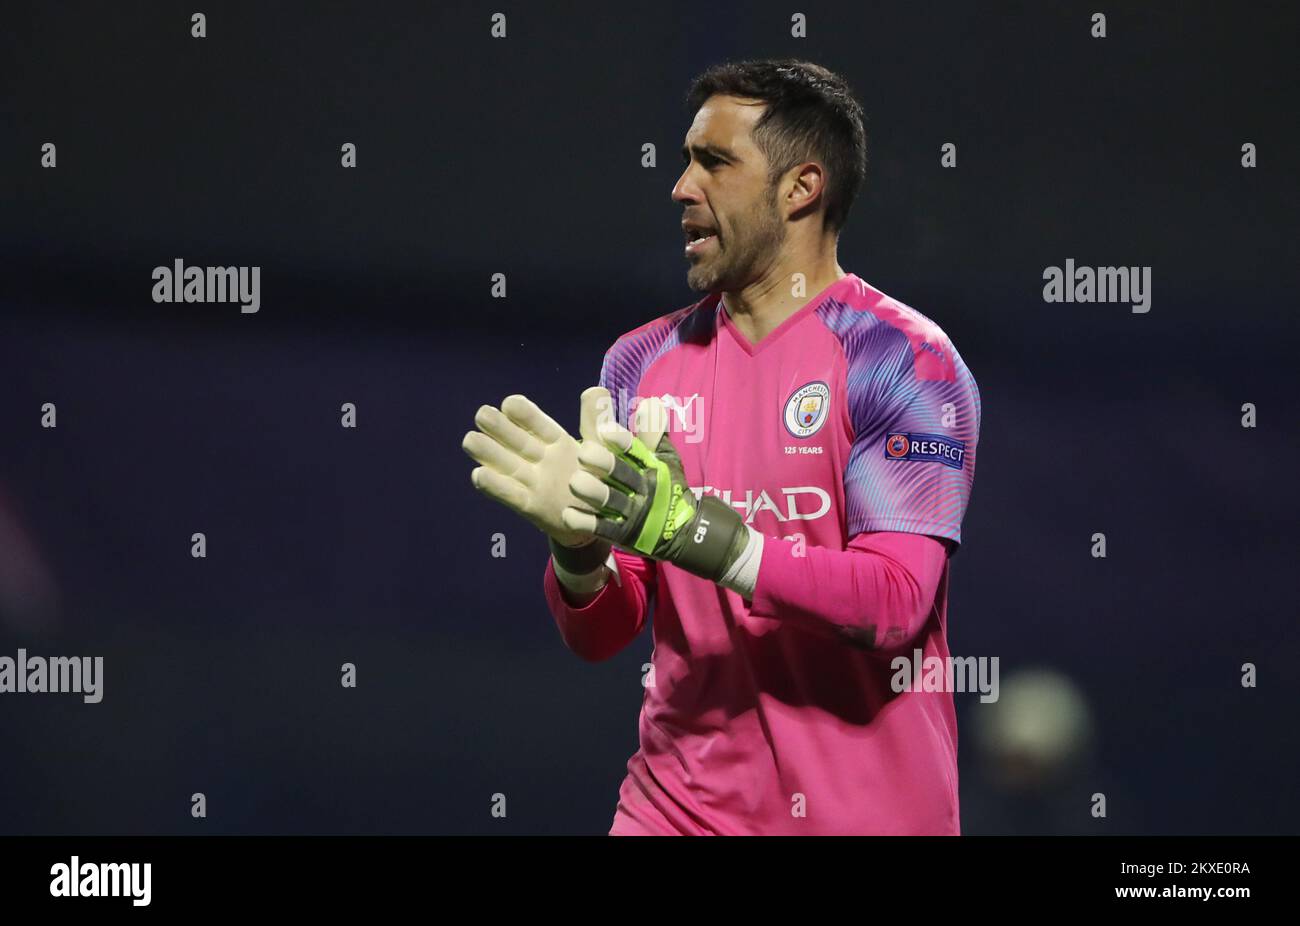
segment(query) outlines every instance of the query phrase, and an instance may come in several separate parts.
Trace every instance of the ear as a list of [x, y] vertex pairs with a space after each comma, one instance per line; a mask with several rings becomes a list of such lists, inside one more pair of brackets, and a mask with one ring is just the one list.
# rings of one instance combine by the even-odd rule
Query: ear
[[816, 162], [806, 162], [791, 169], [789, 176], [792, 185], [786, 199], [792, 216], [803, 214], [815, 208], [823, 199], [825, 188], [825, 175], [822, 165]]

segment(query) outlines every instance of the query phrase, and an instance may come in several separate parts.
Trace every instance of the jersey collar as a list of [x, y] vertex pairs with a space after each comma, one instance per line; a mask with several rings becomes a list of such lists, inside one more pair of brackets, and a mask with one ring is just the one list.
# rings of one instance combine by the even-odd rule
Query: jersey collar
[[847, 292], [861, 282], [854, 273], [846, 273], [843, 277], [831, 283], [778, 325], [775, 329], [757, 343], [753, 343], [737, 328], [724, 304], [721, 292], [715, 295], [716, 303], [715, 308], [719, 327], [727, 329], [738, 345], [750, 356], [754, 356], [794, 328], [806, 317], [828, 300], [842, 295], [847, 297]]

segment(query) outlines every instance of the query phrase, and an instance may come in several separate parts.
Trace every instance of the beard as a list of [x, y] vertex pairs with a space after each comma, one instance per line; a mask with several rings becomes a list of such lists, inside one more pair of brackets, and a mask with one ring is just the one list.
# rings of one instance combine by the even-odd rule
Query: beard
[[768, 190], [768, 195], [757, 199], [753, 207], [736, 222], [728, 237], [728, 243], [723, 245], [720, 235], [718, 252], [710, 257], [699, 259], [691, 264], [687, 272], [687, 284], [691, 289], [701, 292], [738, 291], [757, 279], [772, 262], [784, 242], [786, 229], [776, 210], [776, 184], [771, 184]]

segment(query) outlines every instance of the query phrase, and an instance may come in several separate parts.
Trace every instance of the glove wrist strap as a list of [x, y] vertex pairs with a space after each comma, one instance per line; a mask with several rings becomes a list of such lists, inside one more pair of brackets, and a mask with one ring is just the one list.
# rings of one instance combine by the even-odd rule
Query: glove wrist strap
[[548, 538], [552, 556], [557, 566], [572, 575], [585, 575], [599, 570], [605, 563], [610, 553], [611, 543], [597, 539], [578, 547], [570, 547], [559, 544], [552, 538]]
[[738, 513], [728, 504], [715, 496], [707, 495], [701, 499], [695, 516], [674, 540], [674, 549], [669, 558], [671, 562], [686, 571], [716, 582], [722, 579], [745, 550], [749, 542], [749, 533]]

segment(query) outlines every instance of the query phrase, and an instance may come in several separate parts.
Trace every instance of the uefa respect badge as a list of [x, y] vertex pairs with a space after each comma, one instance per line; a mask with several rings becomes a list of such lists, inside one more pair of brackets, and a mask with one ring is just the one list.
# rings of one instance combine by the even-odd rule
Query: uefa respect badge
[[946, 436], [903, 432], [894, 432], [886, 435], [884, 453], [886, 459], [898, 461], [921, 461], [938, 462], [957, 469], [962, 469], [964, 465], [965, 443]]

